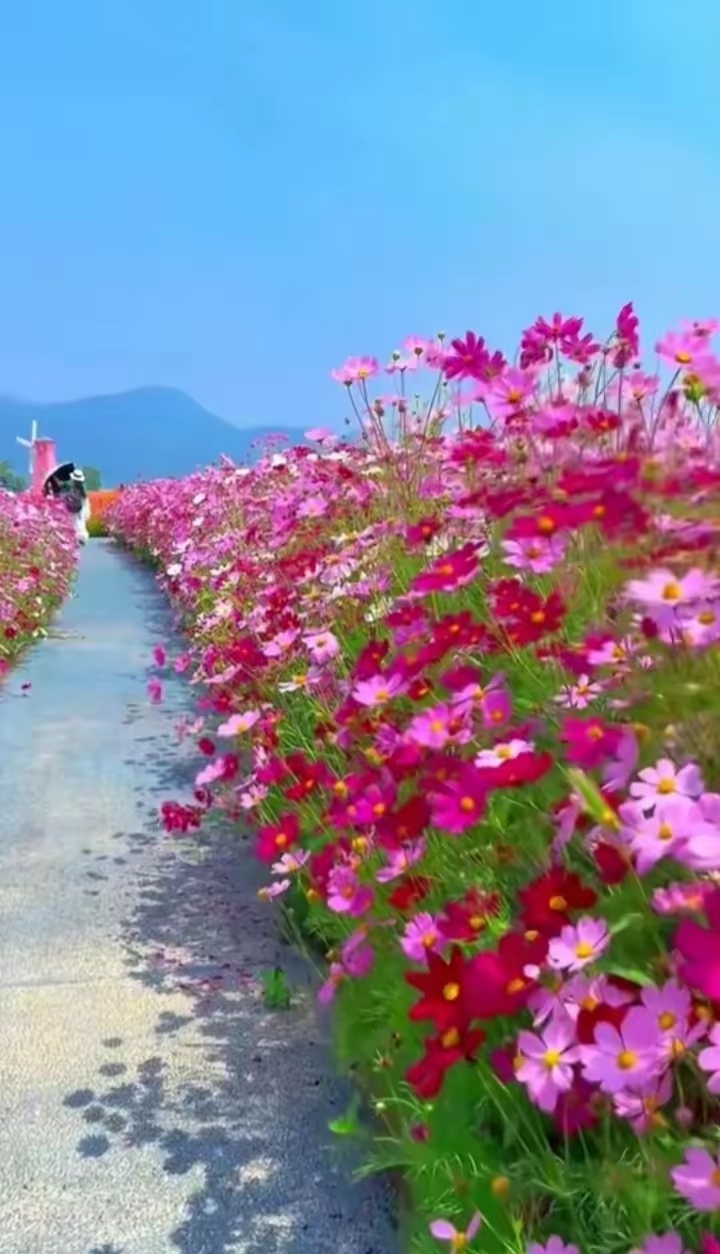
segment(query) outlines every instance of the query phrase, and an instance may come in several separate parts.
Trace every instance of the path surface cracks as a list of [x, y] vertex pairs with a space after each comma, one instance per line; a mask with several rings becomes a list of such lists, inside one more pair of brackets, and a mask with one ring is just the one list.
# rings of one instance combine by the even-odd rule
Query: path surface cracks
[[167, 683], [165, 703], [151, 707], [145, 691], [153, 646], [170, 634], [169, 612], [151, 576], [107, 542], [93, 542], [83, 554], [77, 591], [49, 639], [32, 651], [0, 692], [0, 1248], [3, 1254], [397, 1254], [389, 1189], [378, 1179], [352, 1183], [353, 1154], [326, 1126], [344, 1111], [349, 1093], [334, 1075], [309, 996], [291, 1011], [269, 1011], [256, 993], [257, 974], [280, 963], [294, 986], [308, 988], [307, 970], [277, 934], [272, 911], [254, 896], [262, 873], [236, 830], [216, 833], [199, 848], [157, 832], [158, 802], [186, 794], [197, 765], [175, 739], [174, 725], [192, 706], [190, 689], [178, 678]]

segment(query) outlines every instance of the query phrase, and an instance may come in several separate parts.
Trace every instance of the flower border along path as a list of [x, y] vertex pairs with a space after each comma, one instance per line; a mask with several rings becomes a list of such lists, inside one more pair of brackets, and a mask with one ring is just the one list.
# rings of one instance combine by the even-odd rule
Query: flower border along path
[[71, 519], [66, 510], [53, 502], [38, 501], [26, 494], [15, 495], [0, 489], [0, 682], [12, 663], [25, 647], [43, 635], [50, 620], [69, 592], [76, 566], [77, 548]]
[[[658, 344], [664, 375], [641, 370], [638, 321], [628, 305], [603, 346], [574, 318], [539, 319], [524, 335], [516, 368], [471, 332], [451, 343], [410, 340], [388, 368], [398, 381], [394, 404], [369, 392], [377, 361], [353, 358], [335, 373], [366, 430], [363, 444], [343, 446], [322, 430], [307, 434], [319, 447], [269, 455], [255, 469], [216, 468], [188, 479], [131, 488], [109, 514], [115, 533], [152, 557], [188, 631], [188, 653], [169, 661], [202, 684], [195, 734], [205, 760], [191, 805], [168, 801], [162, 812], [168, 831], [192, 831], [212, 809], [257, 825], [256, 854], [270, 868], [265, 897], [289, 903], [330, 954], [320, 1002], [333, 1005], [340, 1057], [368, 1078], [388, 1134], [376, 1142], [376, 1162], [404, 1169], [416, 1207], [415, 1247], [563, 1253], [568, 1244], [586, 1254], [713, 1249], [720, 1206], [718, 968], [720, 961], [720, 755], [714, 701], [719, 671], [720, 589], [716, 563], [720, 493], [720, 363], [711, 350], [715, 322], [688, 324]], [[430, 369], [428, 406], [406, 400], [408, 374]], [[166, 660], [160, 651], [151, 691], [159, 697]], [[460, 430], [443, 436], [443, 423], [460, 413]], [[472, 426], [471, 403], [481, 406], [483, 426]]]

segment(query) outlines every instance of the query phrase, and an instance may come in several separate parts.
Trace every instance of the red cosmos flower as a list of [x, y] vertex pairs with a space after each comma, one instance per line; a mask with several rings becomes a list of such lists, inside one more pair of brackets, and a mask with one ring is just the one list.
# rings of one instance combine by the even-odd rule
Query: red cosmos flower
[[704, 928], [691, 919], [683, 919], [676, 932], [674, 944], [684, 960], [680, 967], [680, 975], [690, 987], [697, 990], [711, 1001], [720, 1001], [720, 890], [716, 890], [706, 898], [703, 907], [709, 928]]
[[578, 875], [556, 866], [533, 881], [518, 893], [523, 923], [528, 929], [537, 930], [549, 936], [556, 935], [569, 920], [572, 911], [591, 908], [597, 902], [597, 895], [591, 888], [584, 886]]
[[479, 770], [478, 774], [484, 778], [488, 792], [492, 788], [516, 787], [536, 782], [553, 768], [554, 760], [551, 754], [546, 752], [541, 753], [528, 751], [514, 758], [503, 761], [498, 766]]
[[565, 755], [567, 761], [584, 769], [593, 769], [601, 764], [616, 751], [622, 738], [622, 733], [620, 729], [606, 725], [599, 718], [581, 719], [567, 716], [562, 722], [561, 740], [568, 746]]
[[391, 906], [403, 914], [425, 898], [431, 887], [431, 882], [423, 877], [406, 877], [398, 883], [388, 899]]
[[442, 928], [443, 934], [449, 940], [466, 942], [476, 940], [487, 925], [488, 919], [498, 913], [500, 902], [497, 894], [487, 894], [473, 888], [460, 900], [446, 904], [443, 910]]
[[515, 518], [505, 534], [508, 539], [532, 538], [539, 535], [549, 537], [563, 530], [572, 531], [592, 520], [592, 507], [585, 504], [575, 504], [551, 502], [546, 502], [539, 506], [537, 512], [530, 515], [520, 515]]
[[264, 862], [273, 862], [286, 852], [298, 841], [300, 833], [298, 816], [294, 813], [287, 813], [281, 817], [277, 823], [263, 826], [259, 828], [255, 851], [259, 859]]
[[420, 520], [417, 524], [413, 524], [407, 527], [405, 531], [405, 540], [407, 545], [413, 547], [430, 543], [442, 529], [442, 524], [438, 519], [430, 517]]
[[409, 985], [421, 993], [421, 998], [411, 1007], [408, 1018], [412, 1021], [431, 1020], [437, 1032], [443, 1032], [453, 1025], [460, 1029], [467, 1026], [472, 1016], [468, 1010], [463, 982], [467, 963], [459, 946], [453, 944], [448, 961], [435, 952], [428, 951], [428, 970], [420, 972], [406, 972], [404, 978]]
[[395, 810], [389, 810], [376, 825], [376, 836], [379, 844], [386, 849], [395, 849], [403, 844], [416, 839], [420, 836], [430, 821], [430, 808], [425, 798], [419, 794], [411, 797]]
[[353, 670], [353, 679], [360, 680], [370, 678], [377, 674], [389, 651], [390, 646], [389, 641], [370, 639], [364, 647], [356, 660]]
[[453, 1026], [437, 1036], [425, 1039], [425, 1055], [408, 1069], [405, 1078], [420, 1099], [429, 1100], [438, 1094], [442, 1086], [445, 1074], [450, 1067], [463, 1060], [472, 1061], [476, 1050], [485, 1038], [482, 1031], [469, 1029], [461, 1030]]
[[545, 601], [532, 591], [528, 590], [522, 600], [520, 608], [511, 619], [503, 624], [506, 636], [516, 645], [522, 646], [533, 642], [559, 629], [565, 614], [566, 608], [560, 595], [554, 590]]
[[333, 786], [334, 778], [324, 763], [308, 761], [302, 753], [294, 753], [287, 756], [285, 760], [287, 771], [295, 778], [296, 782], [284, 791], [284, 795], [288, 800], [297, 801], [317, 792], [322, 788], [327, 788]]
[[576, 1027], [578, 1041], [582, 1045], [592, 1045], [595, 1041], [595, 1030], [599, 1023], [607, 1023], [620, 1030], [630, 1005], [626, 1004], [618, 1006], [611, 1006], [604, 1003], [596, 1005], [586, 1005], [582, 1007], [578, 1016]]
[[564, 1137], [572, 1137], [579, 1131], [593, 1128], [598, 1123], [598, 1103], [599, 1091], [582, 1078], [578, 1077], [571, 1088], [565, 1092], [560, 1093], [558, 1101], [553, 1117], [556, 1126]]
[[427, 570], [416, 576], [411, 585], [411, 591], [421, 595], [442, 591], [451, 591], [466, 585], [474, 579], [479, 569], [478, 544], [468, 544], [455, 551], [444, 555], [435, 560]]
[[433, 625], [433, 635], [435, 640], [443, 646], [464, 647], [481, 644], [487, 639], [488, 633], [486, 625], [475, 619], [469, 611], [462, 611], [458, 613], [445, 616]]
[[190, 830], [200, 829], [203, 811], [198, 808], [171, 801], [167, 801], [161, 804], [161, 817], [164, 830], [169, 833], [179, 832], [185, 834]]
[[609, 842], [601, 841], [593, 848], [592, 855], [600, 878], [605, 885], [612, 886], [620, 884], [632, 868], [632, 862], [628, 854]]
[[211, 757], [215, 754], [216, 750], [214, 742], [209, 737], [202, 737], [197, 743], [198, 750], [205, 756]]
[[535, 985], [535, 981], [530, 979], [524, 972], [528, 966], [539, 965], [545, 958], [547, 951], [547, 940], [541, 936], [531, 941], [517, 933], [508, 933], [500, 941], [495, 951], [486, 950], [474, 955], [468, 962], [466, 976], [473, 1018], [484, 1019], [513, 1015], [524, 1006]]

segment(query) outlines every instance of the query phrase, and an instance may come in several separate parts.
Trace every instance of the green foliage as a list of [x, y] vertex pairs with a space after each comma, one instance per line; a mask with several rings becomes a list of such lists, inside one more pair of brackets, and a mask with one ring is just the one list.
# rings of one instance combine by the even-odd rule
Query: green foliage
[[26, 490], [28, 485], [26, 476], [16, 474], [8, 460], [2, 460], [0, 463], [0, 486], [12, 492], [20, 492]]

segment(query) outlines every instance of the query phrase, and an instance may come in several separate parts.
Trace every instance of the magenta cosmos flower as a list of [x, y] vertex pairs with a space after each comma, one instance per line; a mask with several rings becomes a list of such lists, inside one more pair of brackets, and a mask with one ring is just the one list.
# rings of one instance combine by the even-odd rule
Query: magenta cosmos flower
[[691, 1147], [686, 1149], [684, 1162], [671, 1170], [671, 1178], [678, 1193], [685, 1198], [688, 1203], [698, 1211], [713, 1211], [720, 1208], [720, 1163], [717, 1156], [713, 1157], [706, 1149]]

